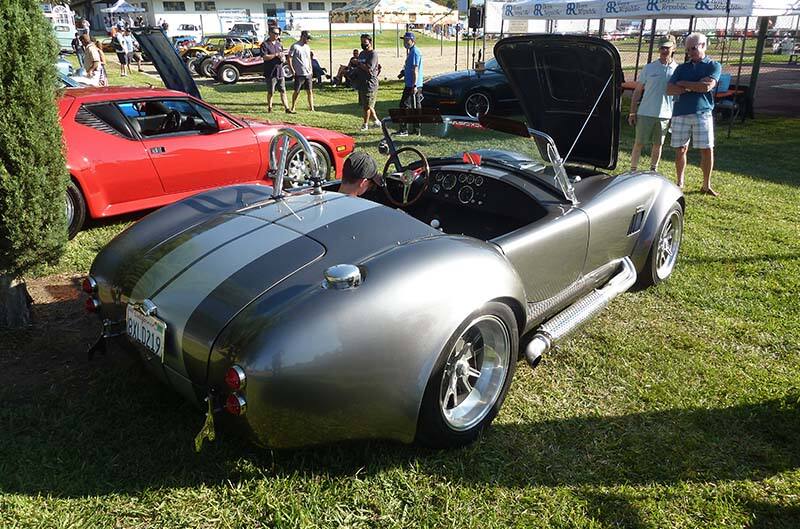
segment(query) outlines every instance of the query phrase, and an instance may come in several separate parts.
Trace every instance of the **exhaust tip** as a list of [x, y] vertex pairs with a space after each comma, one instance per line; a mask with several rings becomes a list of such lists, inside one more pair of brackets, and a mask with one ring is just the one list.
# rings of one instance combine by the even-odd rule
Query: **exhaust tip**
[[529, 365], [532, 369], [537, 367], [541, 361], [543, 354], [550, 350], [551, 344], [550, 340], [542, 334], [536, 334], [528, 344], [525, 350], [525, 358]]

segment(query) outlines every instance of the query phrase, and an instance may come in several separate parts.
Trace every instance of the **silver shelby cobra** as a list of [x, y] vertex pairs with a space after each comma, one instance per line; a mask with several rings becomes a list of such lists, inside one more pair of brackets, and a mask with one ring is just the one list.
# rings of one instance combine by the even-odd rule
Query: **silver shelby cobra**
[[154, 375], [208, 411], [198, 441], [214, 435], [214, 419], [224, 417], [264, 446], [289, 447], [357, 438], [381, 438], [439, 446], [456, 446], [471, 442], [498, 414], [520, 358], [535, 366], [554, 344], [603, 309], [614, 297], [634, 287], [641, 288], [666, 280], [674, 269], [681, 241], [685, 200], [680, 190], [655, 172], [612, 174], [601, 172], [617, 165], [622, 74], [617, 49], [602, 40], [584, 37], [539, 35], [507, 38], [496, 45], [495, 54], [519, 96], [528, 124], [489, 115], [477, 119], [447, 116], [425, 109], [393, 112], [383, 123], [386, 160], [380, 185], [360, 198], [337, 193], [339, 182], [283, 182], [287, 150], [299, 143], [307, 152], [312, 174], [317, 174], [314, 155], [304, 137], [287, 128], [273, 138], [270, 154], [278, 161], [274, 186], [231, 186], [203, 193], [156, 211], [119, 235], [97, 255], [85, 285], [91, 306], [105, 323], [101, 345], [111, 337], [137, 352]]

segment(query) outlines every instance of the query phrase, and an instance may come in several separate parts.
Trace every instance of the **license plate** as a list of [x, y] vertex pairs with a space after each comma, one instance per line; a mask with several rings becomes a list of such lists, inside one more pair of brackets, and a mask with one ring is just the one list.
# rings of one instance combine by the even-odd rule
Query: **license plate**
[[154, 355], [163, 359], [165, 337], [166, 323], [152, 316], [145, 315], [134, 307], [128, 304], [126, 311], [126, 324], [127, 334], [130, 340], [142, 346]]

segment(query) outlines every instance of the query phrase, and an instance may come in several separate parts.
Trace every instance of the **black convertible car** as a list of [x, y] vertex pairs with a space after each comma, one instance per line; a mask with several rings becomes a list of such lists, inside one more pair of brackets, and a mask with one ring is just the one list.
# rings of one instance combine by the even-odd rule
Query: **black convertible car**
[[437, 108], [443, 113], [461, 114], [476, 117], [483, 114], [495, 114], [503, 112], [521, 113], [518, 100], [506, 76], [495, 58], [488, 60], [483, 70], [468, 69], [436, 76], [424, 83], [422, 107]]

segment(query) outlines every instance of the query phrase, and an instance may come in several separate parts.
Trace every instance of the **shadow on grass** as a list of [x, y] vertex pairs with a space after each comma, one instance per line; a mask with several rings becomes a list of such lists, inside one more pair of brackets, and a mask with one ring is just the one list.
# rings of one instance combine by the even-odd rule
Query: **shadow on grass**
[[[289, 451], [271, 451], [253, 446], [226, 427], [218, 428], [218, 441], [206, 445], [200, 454], [193, 453], [193, 440], [203, 421], [203, 414], [148, 376], [141, 366], [117, 350], [88, 364], [78, 343], [73, 345], [75, 360], [83, 362], [67, 381], [62, 378], [0, 388], [0, 425], [0, 490], [13, 493], [76, 497], [117, 493], [136, 493], [144, 489], [218, 484], [233, 481], [305, 474], [327, 476], [373, 475], [387, 469], [416, 467], [421, 473], [461, 484], [496, 484], [504, 487], [601, 485], [605, 486], [728, 480], [757, 480], [800, 467], [800, 395], [793, 394], [767, 401], [723, 408], [656, 411], [616, 416], [591, 416], [496, 425], [476, 443], [462, 450], [436, 451], [385, 442], [354, 442]], [[30, 356], [21, 361], [47, 363], [50, 356], [41, 343], [28, 345], [25, 337], [4, 336], [3, 342], [24, 353], [31, 346]], [[636, 512], [623, 504], [597, 500], [597, 507], [611, 517], [629, 519], [635, 527]], [[63, 315], [63, 307], [53, 306], [46, 310]], [[0, 369], [8, 367], [5, 353], [0, 360]]]

